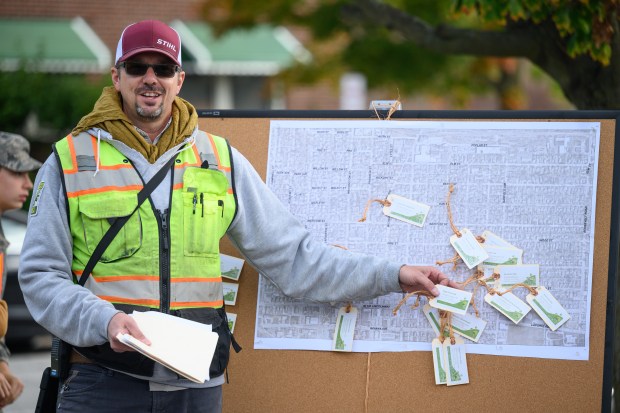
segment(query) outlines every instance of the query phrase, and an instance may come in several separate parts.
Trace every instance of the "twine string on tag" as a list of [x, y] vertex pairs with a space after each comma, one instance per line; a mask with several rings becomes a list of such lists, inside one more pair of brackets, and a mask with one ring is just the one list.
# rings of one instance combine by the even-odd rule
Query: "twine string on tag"
[[388, 111], [388, 113], [386, 117], [386, 120], [390, 120], [393, 113], [395, 113], [397, 109], [398, 111], [398, 107], [400, 104], [400, 97], [399, 95], [399, 99], [395, 100], [390, 107]]
[[394, 316], [398, 313], [399, 309], [403, 306], [410, 297], [417, 294], [417, 298], [416, 302], [412, 307], [412, 308], [416, 308], [419, 304], [421, 295], [422, 296], [426, 296], [428, 298], [433, 298], [434, 296], [429, 292], [425, 290], [420, 290], [416, 291], [410, 292], [403, 297], [392, 311]]
[[463, 282], [457, 283], [458, 284], [462, 287], [464, 287], [473, 282], [477, 282], [478, 280], [484, 276], [484, 275], [481, 271], [477, 270], [468, 278], [468, 279]]
[[488, 291], [490, 288], [486, 282], [486, 281], [482, 279], [484, 277], [484, 273], [480, 270], [476, 270], [473, 275], [471, 275], [468, 279], [461, 283], [456, 283], [463, 287], [464, 287], [471, 283], [474, 283], [474, 288], [472, 293], [472, 297], [470, 301], [475, 313], [476, 317], [479, 318], [480, 314], [475, 301], [476, 295], [480, 286], [484, 286]]
[[385, 200], [377, 199], [370, 199], [366, 204], [365, 208], [363, 212], [362, 218], [359, 219], [358, 222], [365, 222], [367, 218], [367, 214], [371, 204], [375, 202], [379, 203], [383, 206], [387, 206], [387, 207], [391, 206], [391, 202], [386, 199]]
[[454, 257], [450, 259], [443, 261], [436, 261], [436, 264], [439, 265], [443, 265], [448, 263], [452, 263], [453, 265], [452, 269], [455, 270], [456, 270], [457, 264], [461, 259], [460, 255], [457, 252]]
[[450, 226], [455, 235], [460, 238], [462, 235], [454, 223], [453, 216], [451, 209], [450, 203], [451, 195], [454, 190], [454, 184], [450, 183], [446, 202], [447, 212]]
[[476, 317], [479, 318], [480, 318], [480, 314], [475, 302], [476, 295], [480, 285], [479, 283], [476, 283], [473, 290], [472, 295], [470, 302], [474, 311]]
[[366, 379], [365, 398], [364, 403], [365, 409], [365, 413], [368, 413], [368, 409], [369, 391], [370, 374], [371, 362], [371, 352], [368, 352], [367, 363], [367, 372]]
[[375, 105], [373, 105], [373, 109], [375, 112], [375, 114], [379, 120], [391, 120], [391, 117], [393, 113], [397, 111], [401, 103], [399, 99], [396, 99], [390, 106], [388, 110], [388, 112], [385, 118], [381, 118], [380, 114], [379, 114]]
[[387, 114], [385, 118], [382, 118], [378, 112], [376, 106], [373, 101], [372, 107], [375, 113], [375, 114], [379, 120], [391, 120], [391, 117], [394, 112], [396, 112], [401, 104], [400, 99], [400, 94], [398, 91], [398, 98], [391, 104]]
[[448, 330], [448, 335], [452, 344], [456, 343], [455, 342], [453, 329], [451, 320], [452, 318], [452, 313], [448, 311], [444, 310], [439, 310], [440, 324], [439, 332], [440, 330], [439, 339], [442, 344], [445, 339], [445, 333], [446, 327]]

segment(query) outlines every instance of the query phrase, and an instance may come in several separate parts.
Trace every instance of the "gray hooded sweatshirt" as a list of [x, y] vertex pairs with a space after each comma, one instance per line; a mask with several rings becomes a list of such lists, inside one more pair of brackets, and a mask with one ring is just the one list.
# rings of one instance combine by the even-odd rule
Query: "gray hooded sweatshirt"
[[[394, 292], [401, 292], [398, 277], [401, 264], [367, 255], [357, 254], [316, 241], [303, 226], [284, 206], [265, 184], [246, 158], [233, 148], [231, 154], [234, 167], [234, 178], [238, 212], [227, 232], [228, 237], [246, 261], [276, 285], [287, 296], [322, 302], [336, 302], [368, 299]], [[65, 195], [56, 158], [52, 154], [40, 169], [34, 184], [37, 205], [36, 214], [30, 215], [26, 236], [20, 258], [19, 279], [26, 303], [34, 319], [53, 334], [73, 345], [83, 347], [103, 344], [108, 341], [107, 330], [108, 324], [117, 311], [112, 304], [95, 296], [87, 289], [73, 283], [71, 275], [72, 239], [67, 218]], [[88, 132], [112, 144], [131, 161], [146, 182], [173, 156], [180, 151], [185, 143], [192, 144], [193, 137], [162, 155], [154, 164], [150, 164], [139, 152], [112, 138], [107, 132], [99, 129], [92, 129]], [[220, 385], [224, 377], [213, 378], [202, 385], [197, 385], [156, 364], [157, 368], [151, 382], [187, 387]], [[155, 208], [162, 211], [169, 207], [170, 174], [150, 196]]]

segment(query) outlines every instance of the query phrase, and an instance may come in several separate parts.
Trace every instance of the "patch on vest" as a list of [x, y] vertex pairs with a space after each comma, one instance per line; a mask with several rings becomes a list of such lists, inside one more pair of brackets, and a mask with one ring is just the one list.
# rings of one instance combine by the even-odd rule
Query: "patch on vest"
[[36, 192], [32, 200], [30, 208], [30, 216], [36, 216], [38, 212], [38, 207], [40, 198], [45, 185], [45, 181], [41, 181], [38, 186], [36, 190]]

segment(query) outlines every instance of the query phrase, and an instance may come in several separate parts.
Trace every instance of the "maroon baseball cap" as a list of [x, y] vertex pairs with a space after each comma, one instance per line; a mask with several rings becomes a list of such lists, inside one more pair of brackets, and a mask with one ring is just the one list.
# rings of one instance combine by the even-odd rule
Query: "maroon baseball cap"
[[117, 47], [116, 54], [115, 65], [137, 54], [145, 52], [157, 52], [165, 55], [170, 58], [181, 67], [181, 42], [179, 34], [172, 28], [163, 22], [155, 20], [146, 20], [129, 25], [123, 31]]

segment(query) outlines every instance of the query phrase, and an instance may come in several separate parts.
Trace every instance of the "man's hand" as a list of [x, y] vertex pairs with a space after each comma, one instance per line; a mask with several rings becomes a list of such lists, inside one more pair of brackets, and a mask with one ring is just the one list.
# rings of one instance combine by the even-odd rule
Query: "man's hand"
[[117, 338], [117, 334], [128, 334], [148, 345], [152, 343], [144, 335], [133, 318], [123, 312], [119, 312], [111, 319], [108, 325], [108, 338], [111, 347], [115, 352], [135, 351], [134, 349], [120, 342]]
[[413, 266], [405, 265], [400, 268], [399, 277], [400, 287], [406, 292], [411, 292], [421, 290], [427, 290], [435, 296], [439, 296], [439, 291], [434, 285], [439, 284], [455, 288], [459, 288], [458, 284], [451, 280], [444, 274], [435, 267], [427, 266]]
[[[23, 391], [24, 385], [21, 380], [12, 374], [7, 363], [4, 361], [0, 361], [0, 374], [3, 378], [8, 383], [9, 387], [9, 392], [7, 396], [0, 399], [0, 409], [12, 403], [21, 395]], [[6, 387], [3, 383], [2, 388]]]
[[0, 373], [0, 406], [4, 407], [7, 403], [5, 402], [9, 397], [11, 393], [11, 386], [8, 380], [4, 375], [5, 374]]

